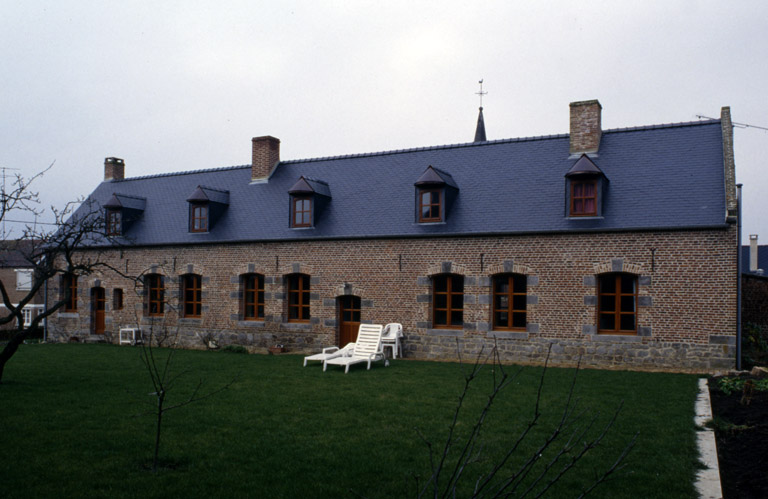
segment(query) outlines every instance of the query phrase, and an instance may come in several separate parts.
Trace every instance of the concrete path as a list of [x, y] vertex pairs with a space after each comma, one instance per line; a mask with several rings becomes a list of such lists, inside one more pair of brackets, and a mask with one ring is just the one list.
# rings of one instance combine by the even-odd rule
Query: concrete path
[[694, 420], [697, 427], [697, 441], [701, 461], [706, 468], [697, 472], [696, 487], [699, 496], [703, 499], [719, 499], [723, 497], [720, 478], [716, 445], [714, 431], [703, 426], [706, 422], [712, 419], [712, 412], [707, 379], [701, 378], [699, 382], [699, 392], [695, 405], [695, 416]]

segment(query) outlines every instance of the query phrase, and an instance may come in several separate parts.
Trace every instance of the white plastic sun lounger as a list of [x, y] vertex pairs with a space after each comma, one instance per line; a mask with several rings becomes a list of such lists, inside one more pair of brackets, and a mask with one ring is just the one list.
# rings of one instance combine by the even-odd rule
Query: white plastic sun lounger
[[349, 366], [358, 363], [366, 362], [369, 370], [372, 361], [379, 360], [385, 360], [381, 341], [383, 326], [379, 325], [361, 324], [359, 328], [358, 334], [354, 350], [350, 356], [338, 357], [325, 361], [323, 367], [324, 372], [328, 365], [334, 365], [345, 366], [345, 373], [348, 373]]
[[342, 348], [335, 346], [323, 348], [322, 352], [320, 353], [304, 357], [304, 366], [306, 367], [308, 361], [321, 361], [324, 365], [327, 360], [339, 357], [347, 356], [351, 355], [355, 347], [355, 343], [349, 343]]

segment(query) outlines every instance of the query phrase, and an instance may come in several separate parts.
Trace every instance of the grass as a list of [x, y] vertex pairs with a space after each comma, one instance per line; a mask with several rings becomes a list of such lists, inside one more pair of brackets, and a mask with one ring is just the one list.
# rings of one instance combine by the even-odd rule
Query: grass
[[[303, 369], [300, 356], [228, 355], [220, 352], [177, 351], [172, 369], [186, 372], [169, 401], [181, 400], [202, 378], [204, 391], [215, 389], [240, 376], [230, 388], [210, 398], [166, 414], [161, 452], [162, 472], [147, 472], [152, 457], [154, 434], [149, 378], [141, 363], [138, 348], [103, 345], [55, 345], [23, 345], [7, 366], [0, 392], [0, 447], [3, 463], [0, 467], [0, 497], [328, 497], [414, 497], [417, 481], [429, 476], [428, 450], [415, 428], [441, 448], [463, 384], [462, 367], [457, 364], [396, 360], [387, 369], [379, 362], [367, 373], [364, 366], [354, 366], [348, 375], [331, 367], [324, 373], [318, 364]], [[617, 422], [601, 446], [589, 453], [576, 469], [559, 482], [551, 497], [575, 497], [598, 472], [609, 467], [635, 432], [641, 432], [621, 474], [595, 489], [594, 497], [695, 497], [693, 479], [697, 464], [693, 418], [697, 379], [690, 375], [583, 370], [578, 373], [576, 394], [589, 415], [600, 413], [599, 422], [606, 422], [623, 399], [624, 406]], [[532, 414], [541, 368], [524, 368], [493, 408], [482, 434], [482, 457], [467, 473], [475, 478], [512, 442]], [[546, 375], [542, 403], [543, 418], [519, 456], [527, 458], [560, 415], [574, 369], [550, 369]], [[458, 431], [467, 432], [491, 387], [490, 367], [472, 387]]]

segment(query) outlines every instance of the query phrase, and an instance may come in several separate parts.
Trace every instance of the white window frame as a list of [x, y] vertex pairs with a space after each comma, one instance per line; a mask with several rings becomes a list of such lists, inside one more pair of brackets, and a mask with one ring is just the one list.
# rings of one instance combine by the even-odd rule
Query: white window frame
[[33, 269], [15, 269], [16, 275], [16, 290], [31, 290], [32, 286]]

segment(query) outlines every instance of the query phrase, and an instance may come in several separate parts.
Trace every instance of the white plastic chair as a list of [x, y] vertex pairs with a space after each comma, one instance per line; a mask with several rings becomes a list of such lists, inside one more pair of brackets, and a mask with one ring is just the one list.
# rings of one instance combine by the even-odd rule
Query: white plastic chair
[[367, 369], [370, 369], [371, 361], [381, 360], [385, 360], [385, 366], [388, 365], [381, 347], [381, 342], [383, 325], [360, 324], [358, 334], [354, 350], [350, 356], [338, 357], [326, 360], [323, 365], [323, 371], [325, 371], [328, 365], [334, 365], [345, 366], [345, 373], [348, 373], [349, 366], [358, 363], [367, 362]]
[[397, 359], [397, 353], [399, 350], [401, 358], [403, 357], [401, 341], [400, 340], [403, 336], [403, 329], [401, 323], [389, 323], [384, 328], [382, 336], [382, 350], [386, 347], [392, 347], [392, 355], [393, 359]]
[[342, 348], [335, 346], [323, 348], [322, 352], [320, 353], [304, 357], [304, 367], [306, 367], [308, 361], [321, 361], [324, 365], [327, 360], [334, 358], [351, 355], [355, 348], [355, 344], [353, 341]]

